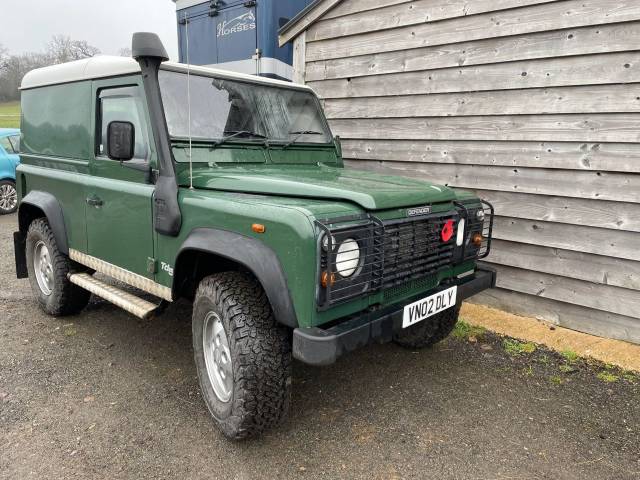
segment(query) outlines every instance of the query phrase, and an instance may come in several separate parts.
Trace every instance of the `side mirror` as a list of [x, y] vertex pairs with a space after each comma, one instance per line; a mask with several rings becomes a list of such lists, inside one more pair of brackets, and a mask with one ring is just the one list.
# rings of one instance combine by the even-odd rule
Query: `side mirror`
[[135, 130], [134, 126], [131, 122], [121, 121], [111, 121], [107, 128], [107, 152], [110, 159], [122, 161], [126, 161], [130, 160], [134, 157], [135, 145]]

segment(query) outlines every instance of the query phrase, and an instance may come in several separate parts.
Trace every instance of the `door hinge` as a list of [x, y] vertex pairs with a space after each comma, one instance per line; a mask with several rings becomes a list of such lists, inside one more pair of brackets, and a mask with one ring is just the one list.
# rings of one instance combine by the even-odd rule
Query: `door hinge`
[[149, 257], [148, 256], [147, 263], [147, 271], [149, 274], [153, 274], [157, 273], [157, 263], [156, 259]]
[[249, 0], [251, 1], [246, 1], [243, 5], [248, 8], [256, 6], [257, 2], [256, 0]]

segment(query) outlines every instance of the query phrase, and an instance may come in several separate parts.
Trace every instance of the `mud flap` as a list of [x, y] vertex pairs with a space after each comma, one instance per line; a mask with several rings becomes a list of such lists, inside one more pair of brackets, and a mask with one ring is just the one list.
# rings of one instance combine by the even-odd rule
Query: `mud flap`
[[18, 279], [28, 278], [28, 273], [26, 261], [26, 236], [21, 232], [14, 232], [13, 236], [14, 242], [14, 251], [15, 259], [16, 275]]

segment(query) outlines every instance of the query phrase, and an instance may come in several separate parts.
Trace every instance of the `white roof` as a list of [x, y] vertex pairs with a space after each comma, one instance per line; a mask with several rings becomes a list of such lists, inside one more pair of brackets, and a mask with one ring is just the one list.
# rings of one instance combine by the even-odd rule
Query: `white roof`
[[187, 8], [196, 5], [204, 3], [208, 0], [173, 0], [176, 4], [176, 9], [179, 10]]
[[[128, 57], [108, 56], [100, 55], [85, 59], [32, 70], [25, 75], [21, 84], [21, 89], [26, 89], [64, 83], [140, 73], [140, 68], [136, 60]], [[261, 84], [282, 86], [292, 88], [312, 90], [308, 87], [279, 80], [206, 67], [194, 66], [173, 62], [163, 62], [161, 69], [186, 73], [189, 69], [191, 73], [207, 76], [211, 76], [248, 81]]]

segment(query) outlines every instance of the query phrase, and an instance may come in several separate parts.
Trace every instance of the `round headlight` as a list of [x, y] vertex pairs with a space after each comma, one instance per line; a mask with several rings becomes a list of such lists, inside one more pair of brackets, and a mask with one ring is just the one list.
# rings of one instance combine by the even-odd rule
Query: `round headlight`
[[485, 217], [485, 214], [484, 210], [481, 209], [476, 212], [476, 217], [479, 221], [483, 221]]
[[348, 277], [354, 274], [358, 267], [360, 262], [360, 249], [356, 240], [352, 239], [346, 239], [339, 245], [336, 257], [336, 271], [343, 277]]

